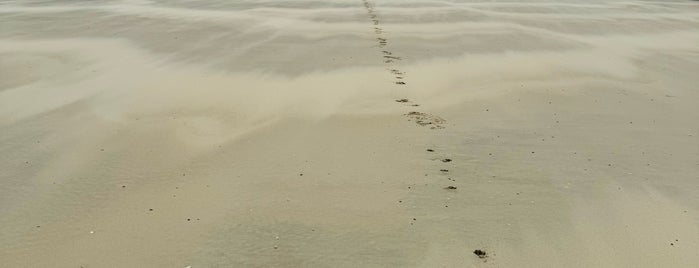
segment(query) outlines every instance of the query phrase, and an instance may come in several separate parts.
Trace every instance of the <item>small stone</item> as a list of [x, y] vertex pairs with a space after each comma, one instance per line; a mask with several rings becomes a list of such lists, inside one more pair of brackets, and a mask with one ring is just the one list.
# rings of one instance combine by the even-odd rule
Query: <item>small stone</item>
[[434, 152], [434, 150], [432, 149], [427, 149], [426, 151], [430, 152]]
[[441, 172], [449, 172], [449, 170], [447, 169], [440, 169]]
[[487, 257], [487, 253], [485, 251], [478, 249], [476, 251], [475, 249], [473, 253], [478, 256], [478, 257], [482, 259]]
[[453, 190], [457, 189], [457, 187], [455, 186], [448, 186], [444, 188], [446, 189]]
[[442, 159], [441, 161], [446, 163], [447, 162], [451, 162], [452, 160], [448, 158], [444, 158], [446, 159]]
[[404, 98], [403, 99], [399, 99], [395, 100], [396, 102], [403, 103], [409, 102], [409, 100]]

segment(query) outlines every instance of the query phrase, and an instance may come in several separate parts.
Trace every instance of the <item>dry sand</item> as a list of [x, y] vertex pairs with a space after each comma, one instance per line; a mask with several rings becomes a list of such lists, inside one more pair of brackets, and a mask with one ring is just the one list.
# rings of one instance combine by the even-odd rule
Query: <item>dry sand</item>
[[[699, 267], [699, 9], [698, 1], [412, 1], [346, 0], [324, 1], [125, 1], [0, 1], [0, 267], [655, 267]], [[483, 259], [473, 253], [477, 248], [488, 253]]]

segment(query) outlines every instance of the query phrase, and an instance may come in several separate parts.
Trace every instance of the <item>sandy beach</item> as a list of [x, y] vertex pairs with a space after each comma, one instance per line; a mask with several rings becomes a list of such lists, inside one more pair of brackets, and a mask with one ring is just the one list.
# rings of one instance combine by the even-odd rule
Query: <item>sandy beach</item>
[[10, 1], [0, 1], [0, 267], [632, 267], [699, 267], [699, 2], [686, 0], [650, 1], [590, 1], [344, 0], [322, 1], [125, 0], [117, 1], [40, 0]]

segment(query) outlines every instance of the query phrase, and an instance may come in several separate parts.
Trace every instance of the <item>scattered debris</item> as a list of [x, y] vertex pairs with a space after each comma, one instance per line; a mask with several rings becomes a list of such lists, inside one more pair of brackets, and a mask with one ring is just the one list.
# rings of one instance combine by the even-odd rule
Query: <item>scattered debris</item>
[[402, 99], [395, 100], [396, 102], [403, 103], [409, 102], [409, 100], [404, 98]]
[[446, 163], [447, 162], [451, 162], [452, 160], [448, 158], [444, 158], [446, 159], [442, 159], [441, 161]]
[[447, 169], [440, 169], [441, 172], [449, 172], [449, 170]]
[[448, 186], [446, 187], [445, 188], [445, 189], [452, 190], [458, 189], [457, 188], [456, 186]]

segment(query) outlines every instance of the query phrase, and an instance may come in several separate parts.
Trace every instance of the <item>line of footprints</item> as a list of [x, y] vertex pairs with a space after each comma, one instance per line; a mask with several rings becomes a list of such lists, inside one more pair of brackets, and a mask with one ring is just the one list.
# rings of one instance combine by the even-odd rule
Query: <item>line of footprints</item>
[[[378, 45], [377, 47], [381, 49], [384, 64], [386, 64], [386, 69], [392, 74], [395, 79], [394, 84], [401, 86], [406, 85], [405, 77], [405, 73], [394, 66], [394, 63], [402, 60], [402, 58], [396, 55], [391, 51], [387, 49], [388, 41], [384, 34], [384, 30], [380, 26], [380, 22], [372, 4], [367, 0], [362, 0], [369, 16], [374, 26], [373, 27]], [[413, 111], [405, 114], [410, 120], [421, 126], [428, 126], [432, 129], [443, 129], [446, 121], [441, 117], [425, 113]], [[395, 102], [406, 104], [415, 107], [419, 106], [419, 104], [412, 103], [407, 99], [399, 99]]]
[[[395, 85], [402, 86], [406, 85], [405, 78], [405, 73], [394, 66], [395, 62], [403, 60], [387, 48], [388, 42], [384, 34], [384, 30], [379, 26], [380, 22], [372, 4], [367, 0], [362, 0], [369, 16], [372, 22], [375, 35], [378, 42], [378, 48], [381, 49], [383, 60], [387, 70], [391, 73], [395, 79]], [[405, 114], [410, 120], [421, 126], [428, 126], [432, 129], [443, 129], [446, 122], [442, 117], [415, 111]], [[488, 258], [488, 254], [484, 251], [480, 249], [476, 249], [473, 253], [482, 259]], [[397, 99], [396, 102], [415, 107], [420, 105], [411, 102], [407, 99]], [[458, 187], [451, 185], [443, 188], [449, 191], [454, 191]], [[449, 158], [441, 158], [441, 162], [447, 163], [453, 160]], [[440, 169], [440, 172], [445, 175], [448, 175], [449, 169]], [[427, 149], [428, 152], [435, 152], [435, 149]], [[456, 181], [448, 176], [449, 181], [455, 182]], [[414, 224], [417, 219], [413, 218], [411, 224]]]
[[363, 0], [363, 3], [372, 22], [374, 26], [374, 31], [377, 36], [378, 47], [382, 49], [384, 63], [388, 65], [387, 69], [392, 73], [397, 81], [395, 81], [395, 84], [400, 85], [406, 85], [405, 81], [401, 81], [404, 79], [404, 72], [397, 69], [391, 67], [391, 64], [402, 59], [401, 57], [394, 55], [394, 53], [384, 48], [388, 45], [388, 41], [384, 36], [383, 38], [384, 31], [379, 25], [380, 23], [378, 18], [371, 3], [367, 0]]

